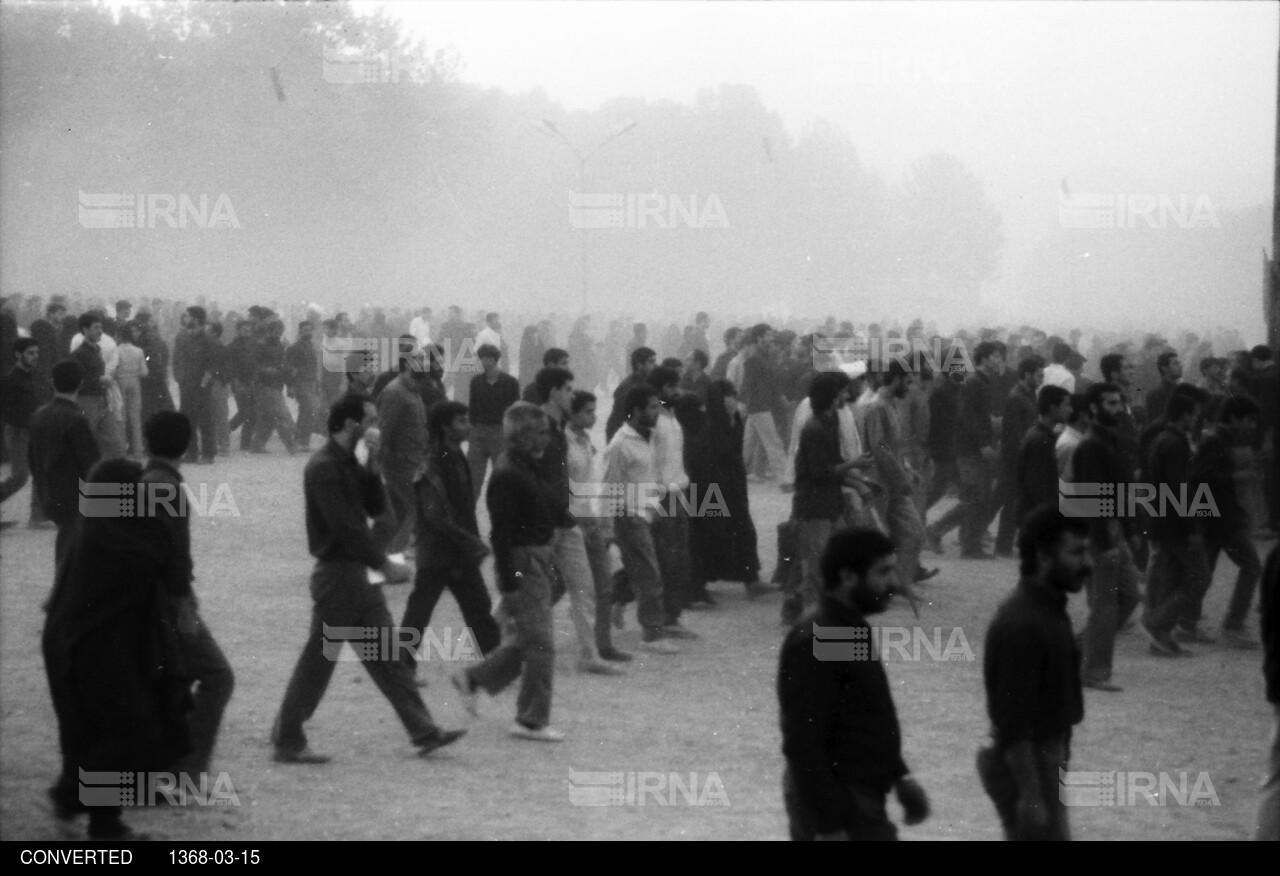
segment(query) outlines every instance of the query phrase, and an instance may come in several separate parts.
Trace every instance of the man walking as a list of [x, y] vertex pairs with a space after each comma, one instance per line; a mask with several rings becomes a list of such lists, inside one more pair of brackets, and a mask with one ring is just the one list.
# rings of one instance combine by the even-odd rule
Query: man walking
[[782, 647], [777, 684], [786, 770], [782, 781], [792, 840], [896, 840], [898, 832], [886, 813], [886, 796], [894, 789], [909, 826], [922, 822], [930, 813], [928, 798], [903, 762], [901, 732], [883, 661], [821, 650], [823, 630], [837, 629], [841, 639], [859, 638], [873, 642], [867, 617], [885, 611], [898, 577], [894, 544], [877, 530], [860, 529], [835, 532], [824, 546], [821, 557], [822, 593], [815, 615], [790, 631]]
[[[384, 496], [377, 469], [376, 409], [371, 401], [348, 395], [331, 407], [328, 422], [329, 441], [313, 455], [304, 472], [306, 526], [310, 551], [317, 561], [311, 576], [311, 593], [314, 603], [309, 637], [294, 670], [271, 735], [277, 763], [318, 764], [331, 759], [309, 749], [302, 725], [312, 717], [326, 690], [333, 673], [337, 655], [333, 651], [335, 627], [391, 629], [392, 621], [382, 590], [367, 581], [367, 569], [381, 570], [388, 579], [399, 577], [397, 568], [373, 543], [366, 520], [381, 512]], [[365, 654], [357, 647], [357, 656], [377, 687], [390, 702], [422, 757], [461, 738], [466, 730], [442, 730], [434, 722], [413, 681], [412, 670], [394, 653]], [[353, 452], [362, 437], [370, 449], [369, 465], [360, 465]]]
[[87, 418], [77, 402], [78, 392], [82, 384], [83, 370], [76, 360], [65, 360], [55, 365], [52, 372], [55, 395], [51, 401], [36, 411], [31, 420], [29, 456], [34, 492], [40, 499], [44, 516], [58, 527], [55, 543], [55, 562], [60, 564], [66, 555], [78, 529], [80, 484], [100, 457], [100, 450]]
[[187, 308], [186, 335], [179, 367], [175, 367], [179, 390], [180, 411], [189, 418], [197, 437], [192, 440], [186, 462], [213, 463], [217, 452], [212, 393], [214, 354], [210, 348], [213, 343], [206, 333], [207, 314], [203, 307], [194, 306]]
[[299, 322], [297, 340], [286, 349], [285, 366], [290, 386], [290, 392], [297, 402], [298, 412], [294, 441], [299, 450], [308, 452], [312, 433], [321, 432], [319, 420], [320, 415], [319, 363], [314, 341], [314, 325], [309, 321]]
[[467, 462], [471, 471], [473, 495], [479, 497], [490, 462], [496, 463], [504, 448], [502, 429], [503, 416], [508, 408], [519, 399], [520, 391], [517, 379], [499, 368], [500, 349], [493, 345], [483, 345], [477, 352], [483, 371], [471, 379], [469, 410], [471, 427], [467, 453]]
[[1086, 543], [1088, 528], [1084, 520], [1064, 517], [1054, 506], [1041, 506], [1027, 517], [1019, 535], [1020, 580], [1014, 592], [1001, 604], [987, 631], [984, 652], [984, 683], [993, 744], [978, 751], [977, 768], [983, 786], [993, 801], [1008, 840], [1069, 840], [1068, 813], [1059, 796], [1060, 771], [1067, 769], [1072, 728], [1083, 719], [1083, 695], [1079, 673], [1079, 657], [1066, 605], [1070, 594], [1081, 591], [1091, 572]]

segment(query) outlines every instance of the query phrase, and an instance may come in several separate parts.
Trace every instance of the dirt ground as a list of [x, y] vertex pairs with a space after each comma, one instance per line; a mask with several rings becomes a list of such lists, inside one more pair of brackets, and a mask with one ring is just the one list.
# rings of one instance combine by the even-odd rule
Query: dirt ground
[[[236, 687], [221, 733], [213, 769], [227, 773], [240, 805], [132, 810], [125, 815], [134, 826], [165, 840], [388, 839], [786, 839], [775, 684], [781, 596], [748, 600], [739, 585], [717, 584], [718, 609], [687, 614], [687, 625], [702, 635], [678, 656], [639, 656], [619, 678], [577, 675], [566, 602], [557, 608], [557, 677], [552, 721], [569, 736], [559, 746], [521, 741], [506, 735], [514, 715], [515, 690], [482, 701], [478, 720], [465, 715], [447, 679], [455, 665], [434, 656], [422, 668], [430, 682], [424, 697], [441, 725], [471, 728], [465, 740], [424, 760], [417, 757], [390, 707], [357, 663], [342, 663], [308, 731], [314, 748], [335, 756], [324, 766], [285, 766], [272, 763], [268, 732], [307, 630], [311, 606], [300, 491], [303, 457], [290, 459], [277, 447], [275, 456], [226, 456], [211, 467], [187, 467], [188, 480], [227, 484], [240, 516], [195, 518], [192, 529], [201, 611], [235, 667]], [[1073, 741], [1074, 770], [1187, 773], [1189, 790], [1204, 771], [1220, 805], [1146, 804], [1071, 809], [1071, 825], [1076, 839], [1247, 839], [1252, 833], [1270, 726], [1259, 652], [1200, 646], [1194, 659], [1169, 661], [1148, 656], [1144, 640], [1130, 632], [1118, 641], [1115, 678], [1123, 693], [1086, 692], [1086, 716]], [[962, 562], [953, 539], [943, 558], [925, 557], [943, 571], [923, 592], [928, 601], [918, 622], [898, 603], [882, 616], [881, 624], [940, 628], [944, 644], [959, 630], [976, 660], [904, 660], [892, 653], [887, 668], [904, 732], [904, 757], [932, 800], [932, 818], [901, 833], [904, 839], [1000, 839], [999, 822], [975, 775], [974, 754], [987, 735], [981, 672], [983, 635], [995, 607], [1016, 581], [1015, 562]], [[40, 653], [43, 602], [51, 583], [54, 533], [18, 526], [0, 535], [0, 835], [7, 839], [41, 840], [83, 837], [84, 821], [63, 826], [51, 814], [44, 795], [59, 769], [56, 728]], [[638, 795], [644, 805], [579, 806], [571, 797], [571, 772], [676, 775], [718, 805], [692, 806], [682, 794]], [[751, 500], [766, 571], [774, 568], [776, 524], [786, 515], [790, 500], [770, 484], [752, 484]], [[1205, 609], [1211, 626], [1221, 620], [1233, 569], [1224, 559]], [[432, 622], [437, 635], [463, 628], [456, 606], [446, 594]], [[639, 638], [632, 611], [616, 643], [634, 653]], [[400, 617], [409, 588], [387, 587], [393, 616]], [[26, 490], [5, 505], [5, 518], [25, 517]], [[1070, 606], [1078, 630], [1084, 619], [1082, 594]]]

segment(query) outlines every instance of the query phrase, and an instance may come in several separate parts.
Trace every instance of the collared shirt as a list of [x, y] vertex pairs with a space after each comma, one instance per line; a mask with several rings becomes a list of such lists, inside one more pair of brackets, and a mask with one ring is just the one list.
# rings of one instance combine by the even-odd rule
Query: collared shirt
[[335, 562], [360, 562], [370, 568], [379, 569], [386, 563], [386, 555], [374, 544], [367, 519], [378, 516], [384, 509], [385, 497], [380, 478], [359, 464], [354, 454], [330, 438], [310, 459], [304, 471], [305, 518], [310, 552], [317, 560]]
[[470, 383], [469, 415], [472, 425], [495, 426], [501, 427], [504, 412], [519, 399], [519, 385], [516, 378], [500, 370], [492, 383], [484, 373], [473, 376]]
[[1006, 749], [1024, 740], [1037, 741], [1070, 736], [1071, 728], [1083, 719], [1083, 698], [1080, 673], [1080, 656], [1067, 610], [1067, 593], [1025, 577], [998, 609], [986, 633], [984, 652], [984, 678], [988, 711], [997, 748]]
[[547, 545], [552, 541], [559, 520], [558, 509], [537, 469], [537, 461], [513, 449], [502, 455], [490, 478], [486, 499], [491, 521], [491, 540], [499, 589], [505, 593], [519, 589], [521, 570], [516, 568], [514, 550], [519, 547]]
[[691, 484], [684, 465], [684, 439], [683, 430], [676, 418], [673, 409], [668, 405], [663, 405], [652, 435], [652, 443], [657, 482], [669, 492], [683, 491]]
[[857, 820], [847, 786], [857, 781], [885, 792], [908, 772], [901, 753], [901, 730], [883, 662], [877, 659], [848, 659], [848, 655], [820, 655], [820, 634], [825, 629], [837, 634], [830, 637], [849, 641], [833, 643], [851, 645], [859, 629], [863, 634], [855, 640], [872, 643], [869, 624], [856, 610], [824, 595], [813, 617], [791, 629], [781, 648], [777, 684], [783, 751], [804, 808], [811, 813], [818, 833], [829, 833]]
[[568, 463], [568, 441], [565, 431], [565, 426], [555, 415], [548, 415], [550, 440], [541, 458], [535, 462], [534, 467], [544, 482], [548, 497], [553, 502], [557, 527], [571, 527], [576, 524], [569, 509], [572, 498], [569, 482]]
[[624, 423], [607, 445], [604, 456], [605, 472], [604, 483], [616, 490], [620, 489], [625, 497], [621, 511], [627, 517], [644, 517], [651, 520], [656, 516], [658, 496], [652, 486], [657, 482], [653, 448], [650, 439], [643, 436], [629, 423]]
[[568, 442], [567, 463], [571, 489], [574, 496], [570, 505], [570, 511], [577, 520], [601, 518], [603, 509], [600, 502], [603, 484], [601, 457], [594, 444], [589, 433], [569, 427], [566, 431]]

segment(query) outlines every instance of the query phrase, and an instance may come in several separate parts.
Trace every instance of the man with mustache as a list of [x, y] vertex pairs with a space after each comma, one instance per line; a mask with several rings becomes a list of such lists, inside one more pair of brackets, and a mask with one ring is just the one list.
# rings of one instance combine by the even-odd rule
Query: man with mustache
[[1084, 519], [1066, 517], [1052, 505], [1041, 505], [1023, 521], [1019, 537], [1021, 581], [997, 611], [987, 631], [984, 652], [984, 681], [994, 744], [979, 751], [976, 764], [983, 786], [994, 802], [1008, 840], [1068, 840], [1070, 836], [1066, 810], [1058, 795], [1059, 771], [1067, 769], [1072, 727], [1083, 719], [1083, 700], [1078, 651], [1066, 607], [1069, 595], [1081, 591], [1092, 572], [1087, 541], [1089, 526]]
[[786, 768], [784, 775], [784, 796], [793, 840], [896, 840], [898, 831], [888, 817], [885, 802], [890, 789], [895, 790], [908, 826], [922, 822], [930, 813], [926, 793], [910, 776], [901, 754], [901, 732], [883, 663], [859, 644], [873, 642], [867, 616], [885, 611], [898, 578], [897, 559], [892, 540], [870, 528], [838, 531], [828, 539], [821, 558], [823, 592], [816, 613], [793, 629], [782, 646], [777, 684]]

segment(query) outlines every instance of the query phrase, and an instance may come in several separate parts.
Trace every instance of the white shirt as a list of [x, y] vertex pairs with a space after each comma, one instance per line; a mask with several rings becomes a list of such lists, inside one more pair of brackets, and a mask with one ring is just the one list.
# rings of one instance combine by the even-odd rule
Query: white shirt
[[1058, 471], [1061, 479], [1068, 481], [1073, 481], [1073, 473], [1071, 463], [1073, 454], [1076, 448], [1086, 436], [1068, 424], [1059, 435], [1055, 443], [1055, 453]]
[[652, 433], [652, 443], [655, 469], [658, 483], [664, 486], [668, 492], [682, 491], [689, 486], [690, 482], [683, 464], [683, 430], [670, 407], [663, 407]]
[[415, 318], [410, 322], [409, 333], [413, 335], [421, 346], [425, 346], [430, 343], [430, 328], [429, 321], [425, 318], [420, 316]]
[[570, 512], [580, 521], [586, 518], [598, 519], [602, 517], [601, 497], [603, 493], [601, 458], [589, 434], [585, 432], [580, 433], [570, 426], [565, 431], [567, 442], [567, 467], [571, 493]]
[[612, 490], [622, 490], [623, 495], [615, 498], [623, 499], [624, 513], [609, 516], [628, 516], [643, 517], [649, 520], [656, 518], [659, 497], [657, 490], [653, 448], [650, 442], [638, 433], [630, 423], [624, 423], [615, 434], [605, 450], [604, 459], [605, 472], [604, 483]]
[[1044, 380], [1042, 385], [1049, 385], [1062, 387], [1069, 392], [1075, 393], [1075, 376], [1062, 364], [1053, 363], [1046, 366], [1044, 373]]

